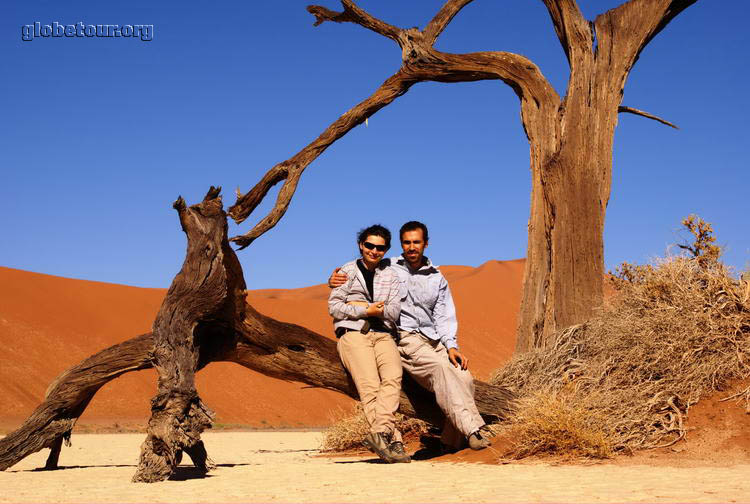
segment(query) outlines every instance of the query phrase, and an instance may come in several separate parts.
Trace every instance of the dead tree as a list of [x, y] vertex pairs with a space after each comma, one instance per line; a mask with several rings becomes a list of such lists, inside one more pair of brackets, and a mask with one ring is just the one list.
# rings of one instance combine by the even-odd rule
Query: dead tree
[[[180, 197], [174, 205], [188, 239], [186, 258], [181, 270], [173, 281], [154, 322], [153, 331], [101, 351], [60, 375], [49, 387], [44, 401], [18, 429], [0, 440], [0, 470], [5, 470], [30, 454], [45, 448], [51, 449], [45, 468], [56, 469], [63, 441], [68, 439], [75, 423], [98, 390], [108, 382], [128, 372], [155, 367], [159, 374], [158, 391], [152, 402], [152, 413], [134, 481], [151, 482], [168, 478], [185, 452], [199, 469], [207, 472], [212, 466], [200, 437], [201, 432], [210, 426], [212, 414], [199, 398], [194, 381], [194, 373], [213, 361], [233, 362], [266, 375], [335, 390], [357, 399], [356, 390], [341, 364], [333, 341], [300, 326], [278, 321], [259, 313], [246, 303], [245, 284], [239, 262], [228, 241], [226, 219], [218, 189], [211, 188], [202, 202], [188, 208]], [[432, 396], [407, 378], [401, 400], [400, 412], [442, 425], [443, 417]], [[512, 397], [505, 389], [477, 381], [477, 405], [487, 421], [495, 421], [507, 417], [512, 408]]]
[[152, 402], [152, 413], [134, 481], [160, 481], [172, 474], [183, 450], [189, 453], [196, 466], [206, 471], [211, 468], [200, 438], [200, 433], [211, 425], [213, 414], [201, 401], [195, 387], [195, 375], [201, 355], [201, 346], [213, 344], [217, 326], [230, 334], [235, 322], [244, 318], [245, 308], [245, 284], [241, 267], [227, 240], [227, 222], [218, 190], [212, 187], [202, 203], [188, 209], [182, 197], [173, 204], [179, 214], [181, 225], [188, 238], [188, 247], [185, 262], [173, 281], [153, 325], [153, 363], [158, 372], [158, 391]]
[[[603, 250], [602, 233], [611, 180], [612, 141], [618, 112], [631, 112], [667, 123], [645, 112], [620, 105], [626, 77], [645, 45], [694, 0], [631, 0], [588, 23], [573, 0], [543, 0], [571, 67], [567, 94], [562, 100], [536, 66], [523, 56], [505, 52], [448, 54], [432, 47], [451, 19], [472, 0], [448, 0], [424, 29], [401, 29], [372, 17], [349, 0], [342, 0], [343, 13], [318, 6], [307, 7], [319, 24], [328, 21], [356, 23], [396, 42], [401, 47], [401, 68], [370, 96], [337, 119], [315, 140], [291, 158], [271, 168], [247, 194], [240, 194], [228, 214], [238, 223], [246, 220], [274, 185], [284, 180], [273, 209], [246, 234], [231, 239], [243, 249], [274, 226], [285, 213], [305, 168], [335, 141], [421, 81], [459, 82], [495, 79], [510, 85], [520, 99], [522, 122], [531, 146], [532, 195], [527, 260], [518, 335], [518, 350], [543, 345], [557, 329], [585, 320], [602, 300]], [[242, 271], [226, 237], [226, 219], [217, 189], [211, 188], [203, 202], [188, 208], [180, 198], [175, 205], [188, 238], [187, 260], [172, 285], [156, 319], [153, 331], [102, 351], [62, 374], [49, 388], [44, 401], [17, 430], [0, 440], [0, 470], [6, 469], [28, 455], [45, 447], [52, 448], [46, 467], [55, 468], [63, 440], [69, 438], [72, 427], [100, 386], [124, 373], [156, 366], [159, 372], [159, 390], [152, 402], [152, 414], [135, 481], [157, 481], [169, 476], [185, 451], [199, 468], [207, 471], [211, 465], [199, 433], [210, 425], [211, 411], [201, 403], [194, 385], [194, 373], [211, 361], [231, 361], [268, 375], [334, 389], [356, 398], [356, 391], [341, 366], [333, 342], [304, 328], [267, 318], [245, 303]], [[512, 410], [512, 397], [504, 390], [477, 381], [477, 403], [482, 414], [490, 420], [506, 417]], [[440, 423], [442, 417], [431, 396], [406, 379], [400, 411]]]
[[567, 94], [562, 100], [535, 64], [521, 55], [505, 52], [482, 52], [466, 54], [450, 54], [434, 49], [435, 41], [455, 15], [473, 0], [448, 0], [424, 29], [401, 29], [373, 17], [349, 0], [341, 0], [343, 12], [336, 12], [320, 6], [308, 6], [318, 25], [326, 21], [355, 23], [395, 42], [401, 48], [401, 67], [372, 94], [332, 123], [319, 137], [293, 157], [273, 167], [253, 189], [239, 197], [228, 213], [238, 224], [246, 219], [273, 185], [283, 180], [274, 209], [247, 234], [232, 239], [243, 248], [276, 224], [286, 211], [304, 169], [333, 142], [421, 81], [458, 82], [499, 79], [509, 85], [520, 99], [522, 123], [530, 144], [530, 162], [532, 185], [527, 254], [517, 336], [517, 351], [545, 346], [557, 330], [586, 321], [603, 301], [602, 279], [604, 274], [603, 233], [606, 209], [610, 195], [613, 138], [619, 112], [632, 113], [675, 126], [651, 114], [621, 104], [626, 78], [645, 46], [676, 16], [697, 0], [631, 0], [589, 22], [584, 18], [575, 0], [543, 0], [570, 66]]

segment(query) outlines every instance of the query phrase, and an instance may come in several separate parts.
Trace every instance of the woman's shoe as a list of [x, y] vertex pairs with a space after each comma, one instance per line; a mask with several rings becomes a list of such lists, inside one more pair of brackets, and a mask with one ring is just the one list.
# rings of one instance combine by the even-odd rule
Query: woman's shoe
[[387, 463], [392, 463], [396, 462], [395, 458], [391, 452], [389, 446], [383, 433], [368, 433], [363, 440], [363, 445], [378, 456], [382, 460]]
[[404, 447], [402, 442], [398, 441], [394, 441], [389, 445], [389, 449], [393, 458], [394, 458], [394, 462], [405, 463], [411, 462], [411, 457], [405, 452]]

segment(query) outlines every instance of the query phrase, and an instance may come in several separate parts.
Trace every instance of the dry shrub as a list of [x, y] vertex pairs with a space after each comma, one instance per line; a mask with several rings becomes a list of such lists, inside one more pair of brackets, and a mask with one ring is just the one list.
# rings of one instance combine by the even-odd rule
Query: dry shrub
[[505, 455], [518, 459], [537, 454], [553, 454], [567, 456], [597, 458], [608, 458], [612, 456], [612, 439], [604, 418], [570, 400], [564, 392], [536, 393], [520, 401], [514, 422], [506, 432], [506, 437], [515, 441], [512, 450]]
[[[361, 448], [363, 439], [369, 431], [369, 426], [365, 418], [361, 404], [357, 403], [353, 411], [347, 411], [339, 407], [331, 417], [332, 425], [325, 430], [323, 439], [320, 449], [334, 451], [344, 451]], [[428, 432], [428, 425], [423, 421], [416, 418], [410, 418], [396, 412], [396, 428], [400, 431], [405, 442], [410, 439], [416, 438]]]
[[[544, 418], [545, 408], [560, 409], [558, 414], [600, 420], [596, 430], [615, 452], [670, 445], [685, 436], [683, 418], [691, 406], [706, 395], [725, 386], [729, 380], [750, 377], [750, 286], [746, 277], [737, 280], [719, 259], [720, 252], [713, 242], [710, 226], [692, 217], [682, 222], [696, 238], [687, 255], [668, 257], [643, 266], [623, 264], [612, 278], [619, 293], [604, 306], [599, 314], [584, 324], [567, 328], [558, 335], [552, 346], [519, 355], [493, 375], [490, 382], [510, 388], [520, 396], [521, 410], [512, 427], [528, 437], [519, 441], [528, 453], [538, 453], [565, 444], [562, 439], [550, 444], [549, 437], [567, 437], [570, 433], [557, 431], [558, 426]], [[538, 434], [541, 426], [547, 426], [547, 435]]]
[[357, 403], [353, 411], [347, 411], [340, 407], [331, 415], [332, 424], [323, 432], [323, 440], [321, 444], [321, 449], [335, 451], [344, 451], [361, 447], [362, 440], [369, 431], [369, 427], [365, 417], [360, 403]]

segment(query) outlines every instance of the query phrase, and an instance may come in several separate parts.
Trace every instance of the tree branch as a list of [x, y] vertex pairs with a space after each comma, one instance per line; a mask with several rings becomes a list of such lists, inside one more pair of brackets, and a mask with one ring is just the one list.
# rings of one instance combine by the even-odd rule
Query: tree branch
[[[449, 0], [429, 24], [424, 33], [416, 29], [400, 30], [384, 23], [387, 28], [377, 28], [378, 32], [388, 31], [387, 36], [394, 35], [402, 50], [402, 68], [387, 80], [369, 97], [351, 109], [330, 125], [320, 136], [291, 158], [274, 166], [245, 196], [238, 190], [238, 200], [228, 210], [229, 216], [237, 223], [243, 222], [260, 203], [274, 185], [284, 180], [273, 209], [246, 234], [234, 237], [230, 240], [243, 249], [276, 225], [288, 208], [302, 173], [306, 167], [333, 143], [382, 108], [406, 92], [414, 83], [422, 81], [451, 82], [462, 82], [500, 79], [512, 87], [521, 100], [521, 112], [527, 136], [538, 138], [542, 135], [548, 141], [555, 141], [556, 136], [553, 125], [539, 122], [537, 128], [528, 128], [533, 118], [543, 114], [551, 118], [560, 102], [559, 97], [537, 66], [523, 56], [502, 52], [486, 52], [458, 55], [439, 52], [432, 47], [434, 39], [460, 9], [471, 0]], [[322, 7], [312, 6], [307, 9], [321, 22], [326, 20], [355, 22], [364, 25], [380, 22], [366, 14], [349, 0], [343, 0], [345, 13], [334, 13]]]
[[[302, 382], [314, 386], [336, 391], [357, 399], [359, 394], [340, 363], [335, 342], [303, 327], [278, 321], [258, 313], [251, 306], [246, 305], [246, 316], [234, 329], [214, 327], [202, 334], [201, 355], [196, 371], [212, 362], [233, 362], [271, 377]], [[150, 332], [101, 351], [59, 375], [49, 387], [43, 402], [19, 428], [0, 439], [0, 471], [7, 469], [29, 455], [45, 448], [53, 448], [46, 469], [56, 469], [62, 439], [68, 440], [73, 427], [99, 389], [112, 380], [128, 372], [146, 369], [153, 367], [154, 335]], [[475, 400], [480, 413], [489, 423], [507, 419], [515, 408], [515, 395], [505, 388], [475, 380]], [[401, 413], [421, 418], [442, 426], [441, 413], [432, 394], [420, 387], [405, 374], [399, 409]], [[201, 461], [188, 452], [197, 465]]]
[[407, 91], [414, 81], [400, 71], [388, 79], [369, 97], [345, 113], [329, 126], [320, 136], [291, 158], [273, 167], [249, 193], [239, 196], [235, 204], [228, 209], [228, 214], [238, 223], [243, 222], [260, 203], [271, 187], [282, 180], [286, 180], [280, 191], [274, 208], [247, 234], [233, 237], [230, 241], [239, 245], [242, 250], [257, 238], [276, 225], [288, 208], [300, 177], [305, 168], [332, 144], [366, 119]]
[[251, 190], [243, 196], [238, 187], [236, 192], [237, 198], [237, 202], [235, 206], [242, 202], [242, 208], [243, 216], [235, 218], [232, 212], [234, 207], [230, 207], [228, 211], [231, 216], [239, 223], [252, 213], [265, 197], [271, 188], [281, 181], [286, 179], [289, 174], [288, 168], [284, 162], [271, 168]]
[[423, 31], [426, 42], [432, 46], [445, 28], [462, 8], [472, 2], [474, 0], [448, 0], [428, 24]]
[[684, 10], [696, 2], [698, 0], [668, 0], [668, 4], [658, 23], [650, 32], [644, 40], [641, 46], [636, 53], [635, 60], [639, 57], [640, 53], [651, 40], [659, 33], [679, 14]]
[[651, 119], [676, 129], [680, 128], [674, 124], [663, 119], [659, 117], [646, 112], [641, 110], [630, 107], [624, 106], [618, 106], [618, 112], [623, 113], [629, 113]]
[[604, 59], [610, 62], [607, 70], [621, 76], [623, 86], [628, 73], [637, 60], [641, 52], [646, 46], [671, 20], [698, 0], [631, 0], [598, 16], [594, 22], [594, 28], [598, 36], [598, 43], [599, 52], [607, 55]]
[[339, 12], [330, 10], [322, 6], [313, 5], [307, 6], [307, 11], [314, 15], [316, 19], [314, 26], [317, 26], [326, 21], [330, 21], [339, 23], [346, 22], [351, 22], [357, 24], [396, 41], [399, 33], [401, 29], [375, 18], [359, 7], [351, 0], [340, 0], [345, 11]]
[[544, 145], [557, 145], [559, 126], [555, 119], [560, 103], [560, 97], [535, 64], [521, 55], [504, 52], [484, 52], [465, 54], [452, 54], [439, 52], [431, 47], [417, 46], [408, 51], [404, 48], [403, 52], [409, 54], [401, 69], [417, 81], [455, 82], [465, 82], [483, 80], [501, 80], [512, 88], [520, 99], [522, 124], [529, 140]]
[[501, 80], [514, 89], [520, 98], [542, 102], [551, 99], [559, 99], [556, 92], [542, 74], [536, 65], [523, 56], [513, 53], [494, 51], [460, 54], [443, 53], [432, 49], [428, 54], [418, 52], [411, 55], [402, 70], [417, 80], [443, 82], [467, 82], [481, 80]]
[[[74, 425], [98, 390], [105, 384], [123, 374], [152, 367], [152, 357], [153, 340], [151, 334], [145, 334], [100, 351], [59, 375], [48, 387], [44, 400], [21, 426], [0, 440], [0, 471], [5, 470], [27, 456], [47, 447], [54, 449], [61, 449], [60, 440], [69, 437]], [[50, 454], [46, 469], [56, 469], [59, 452]]]
[[579, 8], [575, 0], [542, 0], [546, 7], [549, 13], [559, 40], [567, 58], [570, 65], [572, 65], [574, 59], [572, 53], [582, 50], [591, 52], [592, 46], [592, 36], [588, 22], [584, 17]]
[[[356, 399], [358, 395], [353, 382], [340, 363], [335, 342], [300, 326], [279, 321], [261, 314], [248, 305], [246, 318], [234, 330], [238, 337], [236, 345], [216, 354], [213, 360], [233, 362], [268, 376], [298, 381], [317, 387], [338, 391]], [[404, 372], [399, 411], [406, 415], [419, 417], [437, 425], [442, 425], [442, 414], [437, 406], [433, 394], [419, 386]], [[480, 413], [486, 421], [491, 422], [507, 419], [515, 407], [515, 397], [508, 389], [475, 380], [475, 400]]]

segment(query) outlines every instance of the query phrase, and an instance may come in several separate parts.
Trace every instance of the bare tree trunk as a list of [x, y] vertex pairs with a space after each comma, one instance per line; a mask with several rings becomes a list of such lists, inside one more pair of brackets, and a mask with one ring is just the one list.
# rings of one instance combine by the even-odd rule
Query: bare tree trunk
[[546, 142], [535, 118], [523, 118], [531, 146], [532, 192], [527, 257], [516, 347], [517, 352], [547, 346], [559, 330], [589, 319], [603, 302], [604, 258], [603, 235], [607, 204], [610, 197], [613, 141], [618, 112], [635, 113], [674, 127], [671, 123], [633, 108], [621, 106], [624, 87], [629, 72], [647, 43], [676, 16], [697, 0], [632, 0], [599, 16], [592, 24], [584, 18], [574, 0], [544, 0], [571, 69], [567, 92], [554, 114], [546, 119], [549, 132], [556, 132], [553, 146]]
[[[609, 190], [613, 129], [616, 116], [608, 122], [601, 120], [595, 129], [590, 121], [581, 121], [576, 129], [566, 131], [561, 142], [564, 147], [559, 151], [548, 155], [544, 162], [531, 162], [536, 168], [532, 170], [532, 199], [527, 256], [516, 349], [522, 352], [534, 348], [542, 348], [550, 344], [559, 330], [590, 318], [594, 310], [602, 304], [604, 266], [603, 251], [603, 230]], [[604, 132], [597, 131], [604, 124]]]
[[211, 187], [203, 202], [188, 208], [181, 197], [173, 205], [178, 212], [183, 231], [187, 234], [188, 246], [185, 262], [173, 281], [153, 325], [154, 356], [153, 363], [159, 375], [157, 395], [153, 399], [147, 437], [143, 444], [139, 463], [133, 482], [151, 482], [164, 480], [172, 474], [183, 451], [189, 454], [198, 468], [208, 471], [212, 466], [200, 439], [201, 431], [210, 427], [214, 414], [202, 402], [195, 387], [195, 373], [199, 367], [202, 346], [211, 346], [223, 336], [214, 329], [218, 327], [232, 328], [236, 321], [244, 319], [245, 297], [245, 284], [238, 259], [228, 243], [226, 218], [218, 189]]
[[[236, 255], [228, 246], [225, 220], [217, 190], [211, 190], [202, 204], [187, 208], [180, 201], [176, 204], [182, 225], [188, 236], [188, 250], [185, 264], [171, 286], [154, 323], [154, 333], [143, 335], [103, 350], [63, 373], [50, 385], [44, 401], [18, 429], [0, 440], [0, 470], [4, 470], [43, 448], [52, 448], [45, 468], [56, 469], [63, 440], [68, 438], [75, 423], [97, 391], [106, 383], [127, 372], [156, 367], [159, 372], [159, 390], [152, 403], [152, 414], [138, 469], [134, 477], [135, 481], [157, 481], [169, 477], [184, 451], [198, 468], [207, 471], [212, 466], [200, 437], [201, 431], [210, 426], [210, 413], [200, 400], [194, 385], [194, 374], [210, 362], [229, 361], [270, 376], [335, 390], [358, 399], [356, 389], [341, 364], [333, 341], [303, 327], [278, 321], [259, 313], [246, 303], [243, 277]], [[405, 378], [400, 408], [402, 413], [442, 425], [443, 416], [431, 394]], [[505, 389], [476, 381], [476, 401], [481, 413], [489, 422], [507, 418], [513, 407], [512, 395]]]

